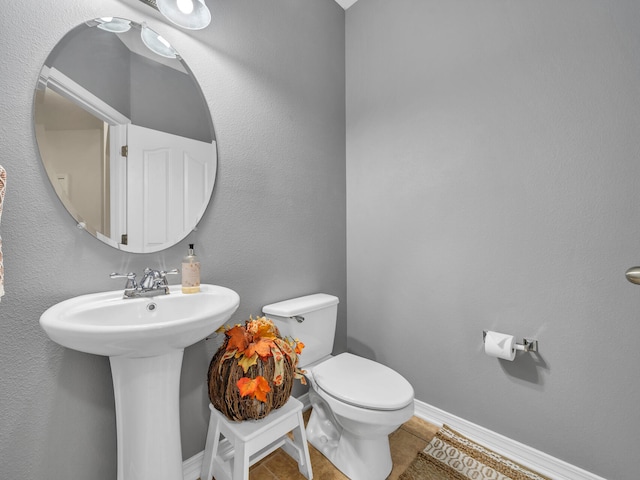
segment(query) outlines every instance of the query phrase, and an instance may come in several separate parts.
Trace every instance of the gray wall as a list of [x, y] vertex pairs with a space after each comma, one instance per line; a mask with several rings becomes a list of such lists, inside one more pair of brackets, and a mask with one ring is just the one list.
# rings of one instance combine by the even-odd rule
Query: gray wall
[[[346, 348], [344, 11], [332, 0], [207, 0], [213, 12], [213, 24], [204, 32], [184, 32], [165, 23], [156, 12], [139, 2], [64, 0], [53, 2], [24, 1], [5, 4], [0, 19], [0, 40], [4, 53], [0, 68], [0, 162], [8, 171], [8, 187], [0, 230], [5, 255], [6, 291], [0, 306], [0, 478], [28, 478], [113, 480], [116, 475], [114, 406], [108, 359], [63, 349], [48, 339], [37, 323], [41, 313], [56, 302], [79, 294], [123, 288], [123, 284], [108, 279], [110, 271], [141, 271], [144, 266], [177, 267], [189, 242], [194, 242], [203, 265], [203, 282], [225, 285], [238, 291], [242, 303], [232, 321], [240, 321], [259, 313], [262, 305], [294, 296], [323, 291], [342, 298], [336, 350]], [[87, 19], [109, 15], [145, 21], [174, 45], [192, 69], [211, 108], [219, 150], [219, 168], [214, 197], [198, 229], [177, 246], [157, 254], [135, 255], [118, 252], [77, 229], [53, 192], [38, 157], [32, 123], [32, 97], [39, 70], [51, 49], [66, 32]], [[186, 349], [181, 387], [183, 455], [185, 459], [202, 450], [208, 416], [205, 375], [216, 345], [210, 340]]]
[[[637, 478], [637, 450], [640, 443], [640, 378], [637, 373], [640, 362], [640, 289], [624, 280], [625, 269], [640, 262], [640, 200], [637, 195], [640, 178], [640, 3], [631, 1], [557, 0], [507, 2], [499, 0], [361, 0], [346, 12], [347, 116], [348, 348], [373, 357], [401, 371], [414, 385], [418, 399], [612, 480]], [[481, 349], [483, 328], [539, 339], [540, 355], [523, 355], [511, 363], [484, 356]]]

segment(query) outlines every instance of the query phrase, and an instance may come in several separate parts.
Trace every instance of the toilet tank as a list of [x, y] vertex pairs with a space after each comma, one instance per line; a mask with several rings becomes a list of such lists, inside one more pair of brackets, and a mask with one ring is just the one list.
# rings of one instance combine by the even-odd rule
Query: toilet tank
[[280, 331], [281, 335], [298, 339], [306, 345], [299, 358], [299, 366], [303, 367], [331, 354], [332, 352], [336, 328], [338, 297], [320, 293], [283, 301], [264, 306], [262, 310], [267, 318], [271, 318]]

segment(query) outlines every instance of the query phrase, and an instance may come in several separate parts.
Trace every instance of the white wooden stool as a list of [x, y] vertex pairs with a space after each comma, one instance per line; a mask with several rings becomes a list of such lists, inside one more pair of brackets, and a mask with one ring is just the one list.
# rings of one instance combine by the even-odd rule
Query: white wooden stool
[[[210, 404], [211, 413], [200, 480], [211, 480], [212, 476], [217, 480], [249, 480], [249, 467], [280, 447], [288, 454], [297, 461], [299, 470], [308, 480], [312, 480], [312, 471], [305, 429], [302, 414], [302, 403], [291, 396], [285, 405], [273, 411], [261, 420], [247, 420], [240, 422], [232, 421]], [[293, 441], [287, 434], [293, 432]]]

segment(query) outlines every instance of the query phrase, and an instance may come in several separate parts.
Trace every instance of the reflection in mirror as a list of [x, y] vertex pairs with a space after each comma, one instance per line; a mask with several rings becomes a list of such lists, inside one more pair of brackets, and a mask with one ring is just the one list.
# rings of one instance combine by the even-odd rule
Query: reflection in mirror
[[80, 226], [102, 241], [121, 250], [140, 253], [155, 252], [172, 246], [194, 229], [204, 213], [212, 194], [217, 165], [216, 145], [210, 113], [201, 90], [187, 65], [168, 42], [145, 25], [118, 18], [102, 18], [87, 22], [70, 31], [53, 50], [42, 68], [34, 99], [35, 133], [43, 164], [58, 197]]

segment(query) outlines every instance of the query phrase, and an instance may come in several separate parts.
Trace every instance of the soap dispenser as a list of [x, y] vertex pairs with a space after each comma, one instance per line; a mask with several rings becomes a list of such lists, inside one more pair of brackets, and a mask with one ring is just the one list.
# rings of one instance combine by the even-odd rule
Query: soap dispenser
[[189, 244], [189, 248], [187, 256], [184, 257], [182, 261], [182, 293], [187, 294], [200, 292], [200, 263], [194, 253], [194, 244]]

